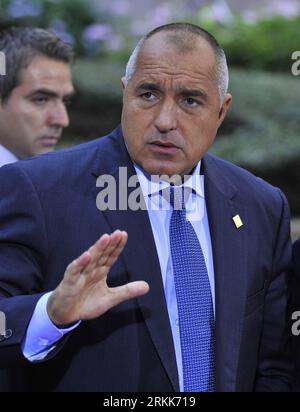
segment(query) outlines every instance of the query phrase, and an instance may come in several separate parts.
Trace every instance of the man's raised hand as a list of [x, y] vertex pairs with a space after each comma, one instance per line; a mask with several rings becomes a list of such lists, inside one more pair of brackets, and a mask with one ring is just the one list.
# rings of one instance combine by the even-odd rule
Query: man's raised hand
[[117, 230], [110, 235], [105, 234], [92, 246], [78, 258], [68, 265], [62, 281], [49, 297], [47, 309], [49, 317], [54, 324], [61, 327], [71, 324], [80, 320], [87, 320], [99, 317], [112, 307], [128, 299], [137, 297], [149, 292], [149, 287], [147, 283], [143, 281], [132, 282], [115, 288], [109, 288], [107, 285], [107, 276], [110, 269], [121, 253], [127, 241], [128, 235], [123, 231]]

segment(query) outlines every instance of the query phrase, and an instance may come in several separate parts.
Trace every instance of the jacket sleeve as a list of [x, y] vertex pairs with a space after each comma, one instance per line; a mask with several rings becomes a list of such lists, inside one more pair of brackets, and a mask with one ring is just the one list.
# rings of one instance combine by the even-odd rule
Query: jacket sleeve
[[47, 262], [47, 235], [43, 217], [43, 213], [39, 199], [32, 182], [20, 166], [16, 164], [5, 166], [0, 169], [0, 311], [5, 323], [2, 327], [5, 331], [0, 340], [0, 369], [18, 363], [27, 362], [22, 354], [21, 343], [24, 338], [26, 331], [37, 302], [42, 295], [43, 275]]
[[294, 272], [300, 280], [300, 238], [294, 243], [293, 248], [293, 270]]
[[265, 297], [264, 316], [264, 324], [261, 339], [261, 344], [259, 356], [259, 367], [257, 373], [256, 386], [255, 391], [269, 391], [273, 392], [290, 391], [293, 381], [293, 377], [294, 367], [291, 352], [291, 331], [288, 313], [288, 303], [290, 296], [289, 281], [291, 262], [290, 218], [289, 209], [286, 199], [283, 194], [279, 190], [282, 208], [281, 218], [279, 222], [273, 250], [273, 267], [272, 276], [269, 283]]
[[292, 321], [292, 328], [293, 334], [292, 338], [293, 342], [293, 355], [295, 359], [296, 370], [295, 373], [295, 384], [293, 390], [295, 392], [300, 392], [300, 238], [293, 244], [293, 266], [291, 274], [292, 276], [291, 282], [292, 296], [290, 306], [290, 314]]

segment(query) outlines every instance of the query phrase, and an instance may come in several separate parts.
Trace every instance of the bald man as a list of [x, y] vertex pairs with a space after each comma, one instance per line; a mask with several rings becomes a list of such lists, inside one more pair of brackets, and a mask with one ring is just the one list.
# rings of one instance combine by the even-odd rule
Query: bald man
[[6, 199], [0, 207], [0, 309], [8, 315], [7, 331], [0, 345], [0, 365], [15, 365], [22, 390], [122, 392], [171, 391], [196, 392], [233, 391], [289, 391], [291, 386], [292, 372], [286, 316], [288, 294], [286, 273], [291, 261], [288, 204], [282, 192], [242, 169], [207, 153], [230, 106], [233, 97], [228, 93], [228, 72], [225, 55], [215, 38], [196, 25], [175, 23], [157, 28], [141, 39], [129, 60], [122, 83], [124, 92], [121, 125], [106, 137], [71, 149], [17, 164], [0, 171], [0, 196]]

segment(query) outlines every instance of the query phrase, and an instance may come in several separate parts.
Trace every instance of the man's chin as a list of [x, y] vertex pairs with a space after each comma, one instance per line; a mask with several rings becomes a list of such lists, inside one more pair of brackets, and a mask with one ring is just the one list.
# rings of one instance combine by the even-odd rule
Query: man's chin
[[48, 147], [43, 147], [41, 148], [37, 151], [36, 152], [33, 156], [38, 155], [47, 154], [45, 153], [53, 152], [55, 148], [55, 146], [46, 146]]
[[147, 173], [151, 175], [162, 176], [164, 175], [170, 177], [176, 175], [178, 175], [183, 176], [184, 174], [183, 168], [178, 165], [174, 164], [174, 162], [166, 162], [160, 161], [162, 162], [147, 162], [142, 165], [142, 167]]

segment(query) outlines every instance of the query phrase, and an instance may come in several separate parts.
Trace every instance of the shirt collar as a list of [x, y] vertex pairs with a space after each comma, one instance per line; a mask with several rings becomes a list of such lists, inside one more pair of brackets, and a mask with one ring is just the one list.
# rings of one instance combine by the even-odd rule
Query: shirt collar
[[5, 165], [8, 164], [13, 163], [19, 160], [15, 155], [6, 148], [4, 146], [0, 145], [0, 167]]
[[[168, 182], [161, 180], [159, 180], [159, 176], [151, 176], [142, 169], [141, 167], [134, 163], [134, 167], [139, 180], [142, 191], [144, 198], [147, 198], [153, 195], [157, 194], [164, 189], [170, 186]], [[203, 176], [200, 176], [201, 164], [201, 159], [197, 164], [192, 174], [189, 178], [184, 179], [185, 181], [181, 187], [185, 187], [190, 189], [200, 197], [204, 198], [204, 189]]]

